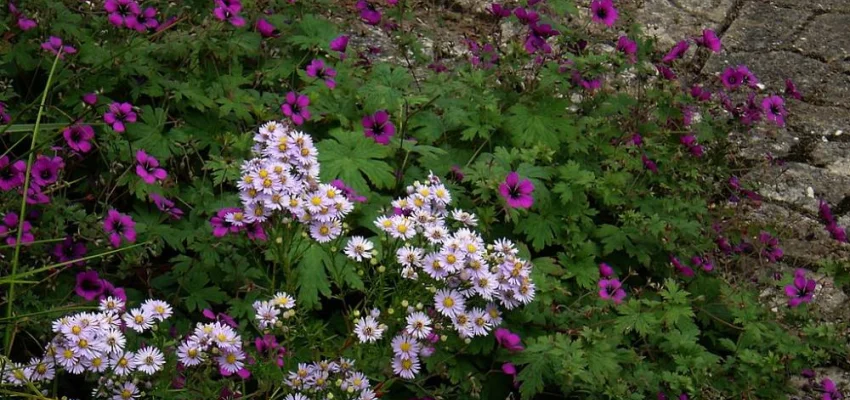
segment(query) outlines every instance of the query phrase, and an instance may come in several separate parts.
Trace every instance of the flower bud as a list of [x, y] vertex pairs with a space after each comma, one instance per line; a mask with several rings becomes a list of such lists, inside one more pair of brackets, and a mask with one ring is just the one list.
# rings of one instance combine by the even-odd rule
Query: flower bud
[[[283, 322], [278, 320], [278, 321], [275, 322], [275, 327], [277, 327], [279, 328], [283, 326]], [[288, 318], [285, 316], [288, 314], [284, 313], [284, 318]]]
[[403, 307], [407, 307], [409, 304], [410, 303], [406, 300], [403, 300], [401, 303], [401, 304]]
[[359, 275], [357, 276], [364, 276], [364, 271], [362, 270], [358, 270], [357, 274]]
[[416, 305], [416, 309], [418, 310], [422, 310], [424, 306], [423, 305], [421, 302], [418, 302]]
[[329, 400], [333, 399], [334, 397], [335, 396], [331, 393], [328, 393], [326, 397]]
[[384, 273], [386, 271], [386, 267], [382, 265], [378, 267], [378, 272], [380, 273]]
[[448, 337], [445, 335], [441, 335], [440, 338], [441, 341], [443, 342], [447, 341]]
[[335, 385], [339, 387], [340, 386], [342, 385], [343, 381], [342, 379], [338, 379], [335, 381]]
[[372, 266], [373, 266], [378, 264], [378, 260], [375, 258], [373, 258], [369, 261]]
[[471, 343], [471, 339], [469, 338], [465, 338], [464, 341], [465, 344], [469, 344]]
[[387, 311], [387, 313], [391, 315], [394, 314], [394, 309], [392, 308], [388, 308]]
[[278, 244], [282, 244], [283, 242], [283, 238], [281, 237], [276, 237], [275, 239], [275, 243]]
[[355, 390], [356, 389], [352, 386], [350, 386], [345, 390], [349, 393], [353, 393]]
[[302, 232], [301, 234], [302, 238], [308, 238], [308, 236], [309, 236], [307, 232]]
[[360, 315], [361, 314], [359, 310], [354, 310], [352, 314], [356, 317], [359, 317]]
[[331, 249], [332, 252], [335, 253], [336, 253], [338, 249], [337, 248], [336, 246], [332, 246]]

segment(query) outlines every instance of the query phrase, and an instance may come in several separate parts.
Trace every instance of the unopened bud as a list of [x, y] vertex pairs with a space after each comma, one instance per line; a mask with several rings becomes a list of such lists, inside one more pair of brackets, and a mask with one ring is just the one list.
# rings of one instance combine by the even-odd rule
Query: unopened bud
[[280, 244], [284, 243], [283, 242], [283, 238], [281, 237], [276, 237], [275, 239], [275, 243]]
[[378, 267], [378, 272], [380, 273], [384, 273], [386, 271], [386, 267], [382, 265]]
[[409, 304], [410, 303], [406, 300], [403, 300], [401, 303], [403, 307], [407, 307]]
[[391, 315], [394, 314], [394, 309], [392, 308], [388, 308], [387, 311], [387, 313]]
[[354, 309], [353, 314], [355, 317], [359, 317], [361, 313], [360, 312], [359, 310], [355, 310]]

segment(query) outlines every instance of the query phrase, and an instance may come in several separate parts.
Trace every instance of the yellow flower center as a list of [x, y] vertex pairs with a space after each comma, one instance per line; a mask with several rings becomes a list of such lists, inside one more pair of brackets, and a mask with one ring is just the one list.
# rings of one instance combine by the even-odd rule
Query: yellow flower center
[[391, 221], [388, 219], [387, 219], [383, 221], [382, 224], [385, 228], [388, 228], [392, 226], [392, 221]]
[[400, 350], [403, 352], [408, 352], [412, 347], [411, 343], [407, 342], [402, 342], [400, 346]]
[[455, 263], [457, 260], [455, 255], [451, 254], [450, 254], [446, 257], [446, 261], [451, 264]]
[[446, 191], [443, 189], [437, 189], [435, 193], [435, 194], [438, 198], [442, 198], [446, 195]]
[[36, 371], [40, 374], [45, 374], [47, 371], [47, 366], [44, 364], [38, 364], [36, 367]]
[[187, 351], [187, 355], [189, 358], [193, 358], [197, 357], [198, 352], [196, 349], [192, 348]]
[[75, 325], [71, 328], [71, 332], [76, 335], [81, 333], [81, 327]]
[[134, 321], [138, 324], [140, 324], [144, 322], [144, 317], [141, 315], [137, 315], [134, 317]]
[[446, 307], [453, 307], [454, 303], [455, 303], [453, 299], [450, 297], [446, 297], [443, 301], [443, 305]]
[[121, 393], [121, 397], [124, 399], [131, 399], [132, 397], [132, 392], [128, 389], [123, 389]]
[[457, 317], [458, 323], [462, 325], [467, 323], [468, 321], [468, 317], [464, 315], [460, 315]]
[[65, 349], [63, 353], [63, 357], [66, 359], [72, 359], [74, 355], [72, 351], [69, 349]]
[[245, 183], [250, 184], [253, 182], [253, 177], [249, 175], [245, 175], [244, 177], [243, 175], [243, 180]]
[[469, 253], [473, 253], [477, 252], [477, 247], [473, 244], [468, 244], [467, 246], [467, 250]]
[[397, 230], [398, 232], [403, 234], [407, 232], [408, 228], [406, 225], [402, 224], [400, 224], [397, 228]]
[[328, 235], [330, 231], [330, 229], [326, 226], [321, 226], [319, 230], [320, 234], [323, 235]]
[[263, 169], [262, 169], [258, 171], [258, 175], [262, 178], [267, 178], [269, 174], [267, 170]]
[[311, 153], [310, 152], [308, 148], [302, 148], [301, 151], [301, 155], [303, 156], [307, 156]]
[[161, 314], [165, 313], [165, 308], [163, 306], [159, 305], [158, 305], [154, 308], [157, 313]]
[[326, 196], [329, 198], [334, 198], [336, 195], [336, 191], [333, 189], [328, 189], [326, 193]]
[[311, 204], [315, 206], [319, 206], [321, 204], [322, 200], [321, 198], [317, 196], [313, 196], [311, 199]]
[[267, 178], [263, 180], [263, 186], [264, 188], [268, 188], [272, 187], [273, 183], [272, 179], [268, 178]]
[[236, 357], [235, 355], [231, 353], [226, 356], [226, 360], [228, 364], [234, 364], [236, 361]]
[[95, 367], [100, 367], [102, 364], [102, 359], [98, 357], [95, 358], [91, 360], [91, 364]]
[[128, 364], [129, 363], [127, 359], [123, 357], [118, 361], [118, 365], [122, 367], [126, 367]]
[[416, 198], [415, 200], [414, 198], [414, 204], [418, 207], [422, 207], [424, 204], [424, 200], [420, 198]]
[[413, 364], [411, 360], [407, 359], [403, 360], [402, 361], [402, 368], [406, 370], [408, 370], [412, 368]]
[[80, 339], [78, 343], [78, 346], [81, 348], [86, 348], [88, 347], [88, 343], [87, 340], [84, 339]]

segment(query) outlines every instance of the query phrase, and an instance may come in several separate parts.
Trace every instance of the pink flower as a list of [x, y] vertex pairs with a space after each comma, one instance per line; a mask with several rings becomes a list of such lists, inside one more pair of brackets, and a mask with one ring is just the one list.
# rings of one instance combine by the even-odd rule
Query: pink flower
[[521, 344], [521, 340], [520, 336], [504, 328], [499, 328], [495, 330], [494, 335], [497, 341], [500, 345], [506, 349], [511, 352], [518, 352], [524, 350], [524, 346]]
[[64, 59], [64, 54], [74, 54], [77, 52], [76, 48], [69, 45], [64, 45], [62, 39], [55, 36], [50, 36], [48, 40], [40, 45], [43, 49], [55, 55], [61, 51], [63, 53], [59, 55], [59, 59]]
[[255, 28], [264, 38], [275, 37], [279, 37], [280, 34], [276, 27], [265, 19], [261, 18], [256, 21]]
[[510, 208], [522, 208], [527, 209], [531, 207], [534, 200], [531, 194], [534, 190], [534, 185], [530, 180], [526, 179], [520, 181], [519, 176], [516, 172], [510, 172], [506, 177], [504, 182], [499, 187], [499, 191], [502, 197], [506, 200], [507, 204]]
[[612, 0], [593, 0], [591, 3], [592, 21], [598, 23], [603, 24], [609, 27], [612, 27], [618, 18], [618, 13], [616, 8], [615, 8]]
[[310, 119], [311, 115], [307, 107], [310, 105], [310, 99], [305, 95], [299, 94], [295, 92], [290, 92], [286, 94], [285, 102], [281, 106], [281, 112], [291, 120], [296, 125], [301, 125], [306, 121]]
[[373, 114], [369, 115], [363, 117], [361, 123], [364, 129], [364, 135], [371, 138], [377, 143], [385, 145], [389, 143], [391, 137], [395, 135], [396, 131], [396, 127], [389, 119], [389, 113], [385, 110], [380, 110]]
[[136, 168], [136, 173], [145, 183], [150, 184], [166, 179], [167, 173], [165, 169], [159, 167], [160, 164], [156, 158], [147, 154], [144, 150], [138, 150], [136, 154], [136, 159], [137, 163]]
[[128, 102], [120, 103], [114, 102], [108, 106], [108, 110], [104, 115], [104, 121], [114, 129], [117, 132], [121, 133], [125, 131], [125, 123], [133, 123], [137, 121], [137, 116], [135, 112], [133, 112], [133, 106]]

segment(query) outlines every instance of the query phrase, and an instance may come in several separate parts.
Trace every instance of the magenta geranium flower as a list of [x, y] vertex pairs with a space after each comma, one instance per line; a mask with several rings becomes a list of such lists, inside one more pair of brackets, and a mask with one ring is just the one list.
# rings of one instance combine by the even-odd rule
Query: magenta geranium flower
[[[0, 238], [5, 237], [7, 245], [11, 246], [15, 246], [17, 242], [18, 226], [20, 221], [17, 213], [13, 212], [7, 212], [4, 216], [0, 225]], [[34, 236], [31, 232], [32, 226], [29, 221], [24, 220], [21, 227], [21, 245], [28, 245], [34, 241]]]
[[112, 283], [104, 279], [102, 281], [104, 285], [104, 292], [100, 296], [99, 300], [102, 300], [108, 297], [114, 297], [120, 299], [125, 302], [127, 301], [127, 297], [124, 288], [119, 287], [115, 287]]
[[716, 53], [721, 51], [721, 41], [713, 30], [709, 29], [704, 29], [702, 35], [702, 36], [695, 39], [696, 43], [701, 46], [705, 47], [711, 51]]
[[[67, 236], [62, 242], [56, 244], [53, 249], [52, 254], [54, 258], [57, 262], [62, 263], [74, 260], [78, 260], [86, 255], [87, 249], [84, 243], [75, 241], [71, 236]], [[81, 266], [85, 265], [85, 261], [77, 261], [73, 265]]]
[[538, 13], [531, 9], [521, 8], [523, 7], [519, 7], [514, 10], [514, 14], [522, 24], [526, 25], [533, 24], [538, 22], [540, 18]]
[[337, 74], [336, 70], [326, 65], [323, 60], [315, 59], [306, 67], [306, 76], [323, 80], [328, 88], [335, 89], [336, 83], [334, 78]]
[[133, 106], [127, 102], [122, 103], [114, 102], [109, 105], [107, 112], [104, 115], [104, 121], [112, 127], [117, 132], [121, 133], [125, 131], [125, 123], [134, 123], [137, 119], [137, 115], [133, 110]]
[[680, 137], [681, 144], [685, 146], [694, 157], [702, 157], [704, 153], [703, 147], [698, 143], [695, 135], [690, 134], [688, 135], [684, 135]]
[[620, 36], [617, 43], [616, 49], [626, 55], [630, 63], [634, 64], [636, 61], [637, 49], [638, 51], [637, 43], [626, 36]]
[[177, 220], [181, 219], [184, 213], [181, 209], [176, 207], [174, 202], [160, 195], [155, 193], [151, 193], [150, 196], [151, 199], [159, 210], [169, 215], [173, 219]]
[[296, 125], [301, 125], [306, 121], [310, 119], [311, 115], [308, 109], [311, 100], [305, 95], [299, 94], [295, 92], [288, 92], [286, 96], [285, 101], [281, 106], [281, 112], [287, 117]]
[[28, 188], [27, 193], [26, 200], [27, 204], [35, 205], [38, 204], [47, 204], [50, 202], [50, 198], [46, 195], [38, 185], [34, 184]]
[[690, 46], [687, 40], [682, 40], [675, 44], [667, 54], [662, 58], [662, 62], [666, 63], [670, 63], [675, 60], [683, 57], [689, 48]]
[[603, 24], [609, 27], [612, 27], [618, 18], [618, 12], [614, 5], [612, 0], [593, 0], [591, 4], [592, 22]]
[[655, 67], [658, 72], [664, 80], [672, 81], [677, 79], [677, 75], [672, 69], [665, 65], [661, 64], [656, 64]]
[[364, 129], [365, 136], [372, 138], [375, 142], [385, 145], [389, 143], [391, 137], [395, 135], [396, 131], [396, 127], [389, 118], [389, 113], [385, 110], [380, 110], [373, 114], [365, 116], [362, 119], [361, 123]]
[[82, 100], [86, 105], [93, 106], [97, 103], [98, 97], [97, 93], [91, 92], [93, 93], [88, 93], [84, 94], [81, 98]]
[[784, 253], [782, 249], [779, 246], [779, 240], [765, 231], [761, 231], [759, 235], [759, 241], [765, 246], [761, 254], [771, 262], [774, 263], [783, 257]]
[[11, 116], [8, 112], [6, 103], [0, 102], [0, 124], [8, 124], [11, 120]]
[[137, 164], [135, 170], [137, 175], [142, 178], [145, 183], [150, 184], [166, 179], [167, 173], [165, 169], [161, 168], [158, 160], [154, 157], [148, 154], [143, 150], [137, 150], [136, 157]]
[[829, 378], [824, 378], [821, 384], [823, 392], [822, 400], [840, 400], [844, 398], [843, 396], [837, 388], [835, 383]]
[[55, 182], [58, 178], [59, 170], [64, 167], [64, 162], [62, 158], [58, 156], [50, 157], [42, 155], [39, 155], [32, 167], [31, 176], [34, 183], [39, 186], [46, 186]]
[[121, 213], [113, 209], [109, 210], [106, 218], [104, 221], [104, 229], [108, 235], [111, 245], [116, 248], [120, 246], [123, 239], [130, 243], [134, 243], [136, 240], [135, 223], [129, 215]]
[[346, 51], [349, 40], [349, 36], [345, 35], [341, 35], [332, 40], [329, 45], [330, 46], [330, 50], [335, 51], [342, 53]]
[[786, 87], [785, 90], [785, 95], [789, 97], [793, 98], [797, 100], [802, 100], [802, 94], [798, 90], [796, 86], [790, 78], [785, 80]]
[[26, 171], [26, 163], [22, 160], [11, 162], [9, 156], [2, 156], [0, 159], [0, 190], [7, 191], [14, 189], [23, 184]]
[[54, 36], [50, 36], [48, 40], [40, 45], [43, 49], [55, 55], [60, 53], [60, 49], [63, 54], [59, 55], [60, 59], [64, 59], [64, 54], [74, 54], [78, 51], [73, 46], [63, 44], [63, 42], [61, 38]]
[[155, 31], [159, 26], [159, 22], [156, 18], [158, 11], [152, 7], [147, 7], [138, 17], [138, 23], [135, 29], [140, 32], [144, 32], [148, 30], [152, 30]]
[[658, 173], [658, 168], [656, 163], [645, 155], [642, 155], [642, 162], [644, 166], [644, 168], [650, 171], [655, 174]]
[[691, 87], [690, 93], [692, 97], [699, 101], [707, 101], [711, 99], [712, 92], [706, 89], [701, 86], [696, 84]]
[[499, 328], [495, 330], [494, 335], [497, 343], [506, 349], [511, 352], [518, 352], [524, 350], [524, 346], [521, 344], [521, 340], [520, 336], [504, 328]]
[[94, 129], [89, 125], [74, 125], [67, 128], [63, 131], [63, 136], [70, 148], [81, 153], [87, 153], [92, 149], [91, 140], [95, 136]]
[[504, 182], [500, 184], [499, 189], [500, 194], [506, 201], [509, 208], [522, 208], [527, 209], [532, 206], [534, 200], [532, 196], [534, 189], [533, 183], [527, 179], [520, 180], [517, 172], [511, 171], [506, 177]]
[[601, 263], [599, 266], [599, 273], [601, 277], [606, 279], [611, 277], [614, 275], [614, 271], [612, 267], [606, 263]]
[[767, 120], [772, 122], [781, 127], [785, 126], [785, 117], [787, 113], [784, 106], [785, 102], [783, 98], [776, 95], [772, 95], [763, 99], [761, 104], [763, 112]]
[[366, 0], [358, 0], [356, 4], [356, 8], [359, 12], [360, 18], [366, 23], [370, 25], [377, 25], [381, 22], [382, 16], [381, 12], [376, 9], [373, 5]]
[[752, 72], [745, 66], [741, 65], [742, 66], [730, 67], [726, 68], [721, 75], [721, 80], [723, 84], [727, 89], [732, 90], [736, 89], [742, 85], [746, 85], [755, 88], [758, 83], [758, 80]]
[[264, 18], [259, 18], [255, 24], [255, 28], [262, 36], [266, 38], [275, 37], [279, 37], [280, 33], [274, 25]]
[[600, 288], [598, 293], [601, 299], [606, 300], [610, 300], [617, 304], [621, 304], [623, 299], [626, 297], [626, 292], [622, 288], [622, 283], [617, 279], [601, 279], [598, 283], [599, 288]]
[[676, 271], [682, 275], [689, 278], [694, 276], [694, 272], [692, 268], [682, 263], [676, 256], [670, 255], [670, 261]]
[[245, 25], [245, 19], [239, 15], [242, 7], [241, 3], [235, 2], [231, 2], [229, 5], [219, 2], [213, 13], [216, 18], [222, 21], [225, 21], [236, 27], [241, 27]]
[[105, 289], [103, 280], [99, 276], [97, 272], [93, 270], [79, 272], [76, 276], [76, 280], [75, 293], [86, 300], [91, 301], [103, 294]]
[[785, 292], [789, 299], [788, 303], [789, 307], [796, 307], [804, 303], [809, 303], [812, 301], [816, 284], [815, 279], [806, 279], [806, 271], [802, 269], [795, 270], [794, 279], [791, 284], [785, 287]]
[[111, 24], [117, 27], [125, 27], [131, 29], [136, 29], [140, 25], [138, 18], [141, 13], [140, 5], [136, 1], [130, 0], [107, 0], [104, 4], [105, 10], [109, 13], [108, 20]]
[[509, 17], [512, 13], [512, 9], [510, 7], [497, 3], [493, 3], [487, 10], [490, 14], [498, 18], [505, 18]]

